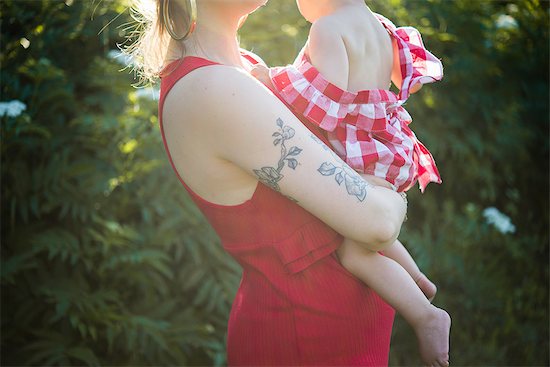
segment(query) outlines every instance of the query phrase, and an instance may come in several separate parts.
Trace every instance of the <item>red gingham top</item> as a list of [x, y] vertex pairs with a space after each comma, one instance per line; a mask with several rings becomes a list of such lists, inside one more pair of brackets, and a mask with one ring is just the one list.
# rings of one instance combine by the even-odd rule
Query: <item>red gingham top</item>
[[418, 179], [422, 193], [429, 182], [442, 183], [441, 178], [431, 153], [417, 138], [409, 126], [412, 120], [408, 113], [402, 106], [409, 96], [411, 88], [418, 83], [423, 84], [441, 80], [443, 73], [441, 61], [424, 48], [420, 34], [414, 27], [397, 27], [385, 17], [376, 14], [381, 23], [392, 37], [397, 41], [402, 78], [401, 90], [397, 95], [389, 90], [377, 89], [354, 92], [345, 91], [326, 80], [312, 64], [305, 53], [301, 53], [292, 65], [270, 69], [270, 77], [279, 96], [297, 113], [327, 132], [327, 137], [336, 153], [352, 167], [358, 171], [386, 179], [399, 192], [408, 191]]

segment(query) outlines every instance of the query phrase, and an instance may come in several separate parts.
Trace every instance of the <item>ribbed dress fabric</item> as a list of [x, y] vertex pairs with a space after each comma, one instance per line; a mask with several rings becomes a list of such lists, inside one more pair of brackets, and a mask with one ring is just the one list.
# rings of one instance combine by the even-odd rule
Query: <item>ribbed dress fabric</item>
[[[231, 309], [227, 333], [227, 360], [229, 366], [387, 366], [394, 310], [369, 288], [361, 282], [340, 264], [335, 252], [343, 239], [341, 235], [295, 203], [259, 182], [252, 197], [242, 204], [228, 206], [210, 202], [199, 196], [183, 181], [172, 160], [162, 125], [162, 111], [165, 98], [176, 82], [195, 69], [218, 64], [203, 58], [189, 56], [172, 64], [172, 71], [161, 78], [159, 109], [160, 129], [168, 158], [176, 175], [218, 235], [224, 248], [243, 267], [242, 278]], [[251, 63], [259, 62], [254, 55], [247, 53], [242, 56]], [[320, 138], [326, 141], [322, 134], [311, 124], [310, 129]]]

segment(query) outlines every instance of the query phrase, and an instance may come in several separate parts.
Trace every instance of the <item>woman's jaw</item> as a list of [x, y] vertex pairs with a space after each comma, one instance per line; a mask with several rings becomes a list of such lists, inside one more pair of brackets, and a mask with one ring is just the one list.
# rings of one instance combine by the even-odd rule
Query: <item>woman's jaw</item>
[[[267, 3], [268, 0], [196, 0], [198, 9], [208, 10], [208, 14], [219, 13], [233, 19], [237, 18], [238, 19], [251, 13]], [[182, 0], [186, 2], [190, 0]]]
[[[196, 0], [197, 8], [197, 20], [194, 32], [183, 43], [186, 52], [184, 53], [204, 57], [225, 64], [238, 66], [242, 65], [237, 38], [237, 31], [241, 24], [241, 20], [254, 11], [267, 3], [267, 0]], [[185, 2], [190, 0], [179, 0]]]

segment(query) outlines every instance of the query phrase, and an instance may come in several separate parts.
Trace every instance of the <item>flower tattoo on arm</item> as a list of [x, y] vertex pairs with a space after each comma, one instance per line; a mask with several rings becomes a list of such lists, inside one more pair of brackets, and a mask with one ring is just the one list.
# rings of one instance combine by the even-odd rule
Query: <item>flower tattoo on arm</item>
[[[276, 122], [279, 129], [272, 134], [274, 146], [280, 146], [281, 152], [277, 167], [269, 166], [265, 166], [260, 169], [254, 169], [253, 171], [260, 181], [275, 190], [280, 192], [279, 182], [284, 176], [281, 172], [286, 165], [294, 171], [299, 163], [296, 158], [303, 150], [295, 146], [288, 148], [287, 149], [286, 142], [295, 136], [295, 130], [289, 126], [285, 126], [282, 119], [278, 118]], [[294, 199], [290, 198], [291, 200], [295, 201]]]
[[[342, 162], [340, 160], [340, 164], [336, 164], [329, 162], [323, 162], [317, 170], [320, 173], [324, 176], [333, 176], [338, 185], [344, 184], [349, 195], [355, 196], [361, 203], [366, 198], [367, 188], [372, 186], [361, 178], [358, 173], [351, 169]], [[323, 149], [330, 151], [336, 158], [337, 156], [326, 144], [313, 134], [310, 134], [311, 138], [323, 147]]]
[[318, 168], [318, 172], [325, 176], [330, 176], [334, 175], [335, 180], [340, 186], [343, 181], [349, 195], [356, 196], [358, 200], [362, 202], [366, 197], [368, 184], [363, 180], [360, 177], [357, 173], [344, 165], [337, 166], [330, 162], [325, 162]]

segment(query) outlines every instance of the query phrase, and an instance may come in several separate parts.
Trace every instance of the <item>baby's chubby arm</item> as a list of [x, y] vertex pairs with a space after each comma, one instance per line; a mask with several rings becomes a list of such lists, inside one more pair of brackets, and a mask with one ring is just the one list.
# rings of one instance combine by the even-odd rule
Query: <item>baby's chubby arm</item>
[[[348, 85], [348, 74], [349, 68], [348, 59], [344, 43], [341, 37], [329, 28], [331, 21], [326, 19], [320, 19], [313, 24], [310, 31], [309, 39], [305, 46], [303, 51], [307, 53], [313, 66], [330, 82], [343, 89], [346, 89]], [[272, 82], [269, 76], [269, 68], [258, 63], [249, 73], [269, 88], [272, 88]]]
[[334, 30], [338, 28], [338, 23], [328, 17], [324, 17], [313, 23], [310, 30], [306, 51], [312, 64], [323, 76], [327, 80], [333, 84], [345, 90], [348, 88], [349, 78], [349, 61], [344, 41], [340, 35]]
[[[399, 50], [398, 45], [396, 39], [392, 37], [393, 57], [393, 63], [392, 70], [391, 79], [394, 85], [399, 89], [401, 89], [402, 83], [401, 66], [400, 61]], [[411, 94], [415, 93], [422, 88], [422, 84], [418, 83], [411, 88], [410, 91]]]

